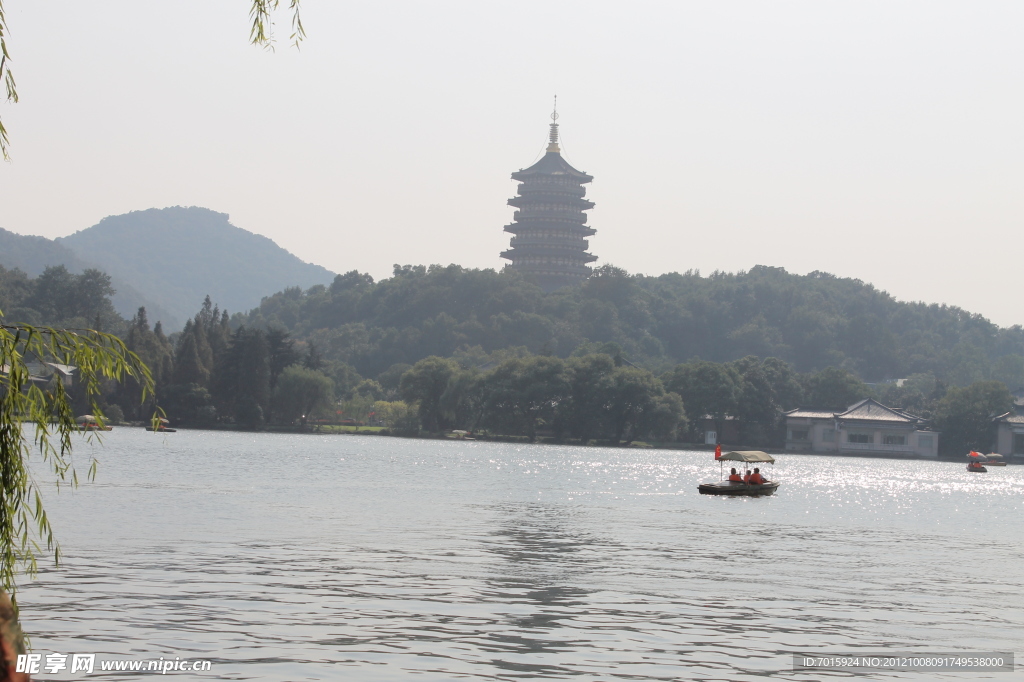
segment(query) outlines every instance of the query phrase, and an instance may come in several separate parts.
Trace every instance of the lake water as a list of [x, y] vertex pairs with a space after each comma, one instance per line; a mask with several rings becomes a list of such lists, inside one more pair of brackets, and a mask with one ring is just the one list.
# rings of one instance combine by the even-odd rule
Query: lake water
[[[204, 680], [429, 680], [476, 679], [689, 680], [832, 679], [849, 673], [792, 672], [792, 651], [870, 652], [1022, 651], [1024, 630], [1024, 467], [1010, 466], [972, 475], [959, 463], [781, 455], [773, 473], [784, 483], [774, 498], [730, 499], [698, 495], [697, 482], [719, 478], [711, 453], [432, 441], [362, 436], [285, 435], [190, 431], [162, 435], [121, 427], [106, 435], [102, 446], [79, 445], [75, 457], [83, 474], [91, 451], [101, 461], [97, 482], [46, 495], [46, 504], [66, 556], [60, 569], [47, 568], [19, 593], [24, 625], [37, 652], [100, 653], [122, 658], [209, 658], [215, 662]], [[1016, 673], [942, 673], [876, 672], [862, 679], [1012, 679]]]

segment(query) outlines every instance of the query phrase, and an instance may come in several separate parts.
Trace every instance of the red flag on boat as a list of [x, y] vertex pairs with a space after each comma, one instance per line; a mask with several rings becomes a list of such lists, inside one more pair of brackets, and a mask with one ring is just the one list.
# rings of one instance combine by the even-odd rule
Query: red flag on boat
[[721, 446], [720, 444], [716, 444], [715, 454], [714, 456], [716, 460], [720, 459], [721, 455], [722, 455]]

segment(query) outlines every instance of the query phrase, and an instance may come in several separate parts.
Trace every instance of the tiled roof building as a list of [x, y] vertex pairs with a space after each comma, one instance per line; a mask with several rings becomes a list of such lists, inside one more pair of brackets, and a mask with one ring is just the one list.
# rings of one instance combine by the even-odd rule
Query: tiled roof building
[[1024, 462], [1024, 389], [1014, 392], [1014, 409], [993, 419], [995, 430], [994, 452], [1013, 459], [1019, 462]]
[[938, 452], [938, 432], [928, 429], [928, 420], [896, 408], [890, 408], [870, 398], [855, 403], [842, 412], [798, 408], [784, 413], [787, 427], [786, 449], [790, 450], [855, 455], [872, 455], [935, 458]]

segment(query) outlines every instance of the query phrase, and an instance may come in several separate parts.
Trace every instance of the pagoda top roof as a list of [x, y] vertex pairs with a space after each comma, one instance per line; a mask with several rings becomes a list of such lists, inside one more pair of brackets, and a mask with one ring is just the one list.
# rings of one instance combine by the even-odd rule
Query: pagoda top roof
[[593, 177], [572, 167], [561, 155], [559, 151], [553, 151], [549, 149], [541, 159], [531, 166], [513, 173], [511, 177], [515, 180], [525, 180], [531, 177], [542, 176], [569, 176], [581, 183], [588, 183], [592, 181]]

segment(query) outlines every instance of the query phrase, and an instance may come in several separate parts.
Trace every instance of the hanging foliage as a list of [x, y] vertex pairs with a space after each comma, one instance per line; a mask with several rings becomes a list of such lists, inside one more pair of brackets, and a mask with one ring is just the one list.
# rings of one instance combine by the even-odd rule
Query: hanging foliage
[[[116, 336], [91, 330], [65, 329], [3, 324], [0, 311], [0, 587], [12, 593], [16, 587], [15, 577], [20, 569], [35, 574], [38, 554], [53, 552], [55, 563], [60, 561], [60, 551], [29, 466], [30, 458], [35, 452], [56, 477], [57, 485], [78, 485], [78, 477], [72, 458], [72, 436], [80, 430], [63, 377], [72, 372], [80, 400], [84, 400], [100, 428], [104, 428], [104, 414], [97, 401], [104, 380], [138, 382], [143, 402], [153, 394], [154, 382], [147, 366]], [[97, 462], [93, 458], [88, 469], [89, 480], [95, 476]], [[98, 434], [89, 431], [85, 437], [98, 439]]]

